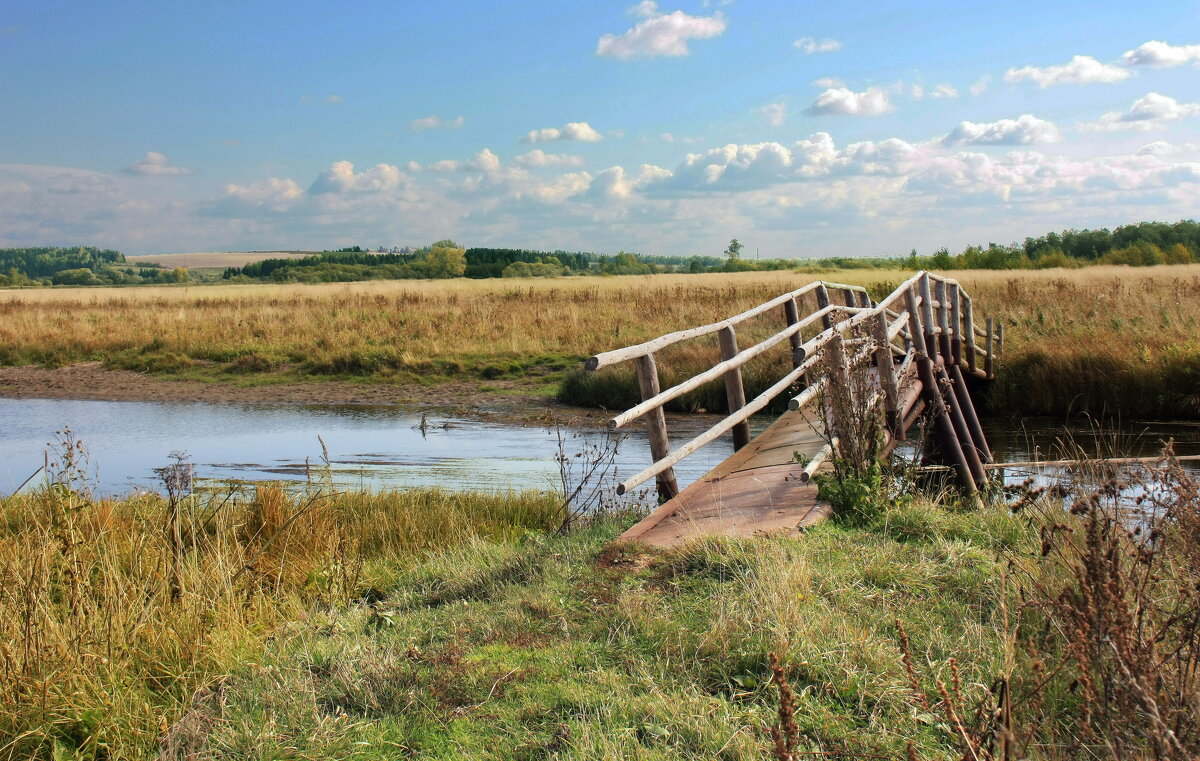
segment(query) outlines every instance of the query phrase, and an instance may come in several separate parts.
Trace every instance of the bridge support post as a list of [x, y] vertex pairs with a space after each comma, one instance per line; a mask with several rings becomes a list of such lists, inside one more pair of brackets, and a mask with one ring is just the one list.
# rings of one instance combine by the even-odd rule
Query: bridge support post
[[963, 297], [962, 302], [964, 339], [965, 343], [967, 362], [969, 370], [972, 375], [976, 374], [977, 370], [977, 362], [975, 336], [975, 329], [973, 318], [972, 302], [969, 298]]
[[[934, 363], [928, 352], [927, 336], [931, 335], [929, 324], [912, 324], [911, 334], [916, 355], [915, 361], [927, 407], [931, 412], [939, 445], [950, 464], [955, 469], [960, 484], [968, 495], [975, 495], [978, 491], [974, 477], [958, 437], [934, 370]], [[905, 292], [908, 310], [912, 320], [919, 320], [918, 316], [931, 317], [930, 301], [926, 296], [929, 292], [927, 278], [922, 278], [921, 285], [923, 304], [918, 308], [917, 295], [912, 288]]]
[[984, 371], [986, 376], [990, 380], [995, 378], [994, 371], [994, 343], [993, 339], [994, 331], [994, 321], [992, 317], [986, 317], [986, 323], [985, 350]]
[[[815, 290], [815, 295], [819, 310], [831, 306], [828, 288], [821, 282]], [[822, 317], [822, 327], [826, 330], [833, 326], [833, 318], [831, 314], [827, 314]]]
[[[724, 374], [729, 415], [745, 406], [746, 402], [744, 383], [740, 367], [735, 367]], [[729, 360], [738, 354], [738, 348], [736, 334], [732, 326], [727, 326], [719, 331], [719, 340], [722, 360]], [[747, 421], [742, 421], [733, 427], [732, 431], [735, 451], [740, 449], [750, 442], [750, 429]], [[794, 300], [788, 303], [794, 305]]]
[[[665, 415], [660, 406], [645, 416], [652, 458], [656, 462], [667, 456], [670, 451]], [[656, 362], [652, 353], [635, 359], [635, 366], [640, 390], [643, 400], [651, 399], [659, 394], [661, 390]], [[679, 493], [679, 488], [672, 468], [668, 469], [657, 475], [657, 490], [660, 501], [671, 499]]]
[[887, 315], [881, 311], [871, 323], [873, 337], [878, 346], [875, 352], [875, 359], [881, 385], [883, 391], [887, 425], [895, 439], [904, 440], [903, 422], [899, 420], [899, 387], [892, 355], [891, 344], [888, 338], [888, 326]]

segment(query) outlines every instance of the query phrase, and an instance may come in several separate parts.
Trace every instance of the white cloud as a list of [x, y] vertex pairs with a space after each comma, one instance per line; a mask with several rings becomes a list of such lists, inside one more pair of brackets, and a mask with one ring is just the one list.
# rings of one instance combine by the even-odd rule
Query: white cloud
[[770, 126], [779, 126], [783, 125], [786, 119], [786, 108], [785, 101], [781, 100], [761, 106], [757, 111], [765, 120]]
[[810, 37], [803, 37], [794, 41], [793, 47], [809, 55], [839, 51], [842, 47], [841, 42], [830, 38], [817, 39]]
[[845, 87], [845, 83], [840, 79], [832, 77], [824, 77], [811, 81], [813, 86], [825, 89]]
[[1138, 47], [1123, 54], [1121, 62], [1127, 66], [1136, 66], [1143, 65], [1162, 68], [1178, 66], [1190, 62], [1195, 62], [1200, 66], [1200, 45], [1187, 45], [1173, 46], [1165, 42], [1151, 40]]
[[391, 190], [399, 186], [404, 176], [397, 166], [381, 163], [370, 169], [355, 174], [353, 162], [339, 161], [331, 164], [330, 168], [321, 173], [308, 189], [310, 195], [350, 193], [350, 192], [371, 193]]
[[1123, 81], [1131, 76], [1131, 72], [1124, 68], [1110, 64], [1104, 64], [1090, 56], [1076, 55], [1066, 64], [1041, 68], [1030, 66], [1009, 69], [1005, 75], [1005, 82], [1016, 82], [1027, 79], [1033, 81], [1040, 87], [1045, 88], [1056, 85], [1065, 84], [1112, 83]]
[[969, 121], [963, 121], [953, 130], [943, 138], [942, 143], [948, 146], [971, 145], [1027, 145], [1058, 142], [1062, 139], [1059, 130], [1053, 123], [1025, 114], [1016, 119], [1003, 119], [988, 123], [977, 123]]
[[343, 102], [343, 96], [339, 94], [330, 94], [324, 97], [324, 102], [331, 104], [335, 104]]
[[922, 84], [913, 84], [910, 89], [911, 98], [912, 97], [917, 100], [923, 99], [925, 95], [925, 90]]
[[959, 95], [958, 89], [946, 83], [938, 83], [929, 93], [930, 97], [935, 98], [956, 99]]
[[632, 9], [633, 15], [643, 18], [634, 27], [619, 35], [605, 34], [599, 38], [595, 54], [626, 60], [641, 57], [656, 57], [661, 56], [678, 57], [689, 55], [688, 40], [718, 37], [726, 30], [727, 24], [723, 14], [718, 12], [711, 16], [693, 16], [679, 10], [665, 15], [659, 11], [657, 3], [643, 1]]
[[148, 151], [143, 158], [125, 167], [123, 171], [133, 174], [142, 175], [169, 176], [187, 175], [191, 173], [190, 169], [180, 166], [170, 164], [168, 158], [160, 152]]
[[862, 92], [856, 92], [844, 87], [826, 89], [805, 112], [810, 115], [852, 115], [877, 116], [894, 110], [889, 100], [887, 92], [878, 87], [872, 87]]
[[465, 123], [465, 117], [459, 116], [452, 119], [443, 119], [435, 114], [430, 116], [416, 119], [409, 123], [409, 128], [411, 132], [419, 132], [432, 129], [445, 129], [449, 130], [461, 128]]
[[1105, 131], [1118, 130], [1154, 130], [1166, 128], [1168, 122], [1188, 117], [1200, 115], [1200, 103], [1182, 103], [1171, 97], [1152, 92], [1135, 101], [1127, 112], [1110, 112], [1101, 116], [1096, 122], [1081, 124], [1080, 129]]
[[243, 185], [233, 184], [226, 185], [222, 196], [217, 200], [215, 205], [219, 210], [235, 214], [260, 211], [279, 212], [286, 211], [304, 195], [304, 190], [292, 179], [271, 178], [267, 180]]
[[1200, 144], [1196, 143], [1185, 143], [1175, 144], [1165, 141], [1154, 141], [1138, 149], [1135, 155], [1142, 156], [1150, 156], [1163, 157], [1200, 152]]
[[467, 169], [488, 172], [495, 172], [500, 170], [501, 166], [500, 159], [492, 152], [489, 149], [485, 148], [480, 151], [471, 159], [466, 162], [465, 166]]
[[587, 142], [597, 142], [603, 139], [603, 135], [592, 127], [586, 122], [572, 122], [567, 124], [562, 128], [551, 127], [532, 130], [519, 140], [523, 143], [533, 143], [550, 142], [563, 140]]
[[989, 87], [992, 79], [991, 75], [985, 74], [970, 87], [969, 90], [972, 95], [977, 96], [983, 94]]
[[581, 167], [585, 162], [584, 158], [576, 155], [547, 153], [539, 149], [534, 149], [528, 152], [514, 157], [513, 163], [518, 166], [531, 168], [552, 167]]

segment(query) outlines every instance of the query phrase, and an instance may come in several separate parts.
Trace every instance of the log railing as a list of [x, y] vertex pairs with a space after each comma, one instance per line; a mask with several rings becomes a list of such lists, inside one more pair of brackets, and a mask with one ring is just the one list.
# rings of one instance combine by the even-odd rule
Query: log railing
[[[641, 418], [646, 421], [653, 464], [617, 486], [620, 494], [656, 477], [660, 498], [667, 499], [679, 493], [672, 466], [707, 444], [732, 431], [736, 449], [750, 442], [748, 419], [803, 380], [805, 387], [789, 401], [789, 409], [799, 409], [816, 402], [829, 384], [845, 384], [848, 370], [870, 362], [874, 387], [867, 403], [882, 406], [889, 434], [900, 440], [916, 415], [913, 411], [920, 399], [932, 415], [940, 443], [967, 490], [973, 492], [984, 476], [982, 464], [992, 459], [967, 391], [961, 366], [965, 353], [966, 374], [994, 378], [993, 358], [1003, 343], [1003, 330], [987, 317], [985, 329], [975, 324], [971, 298], [955, 280], [920, 271], [876, 304], [861, 286], [824, 282], [810, 284], [722, 321], [669, 334], [637, 345], [595, 355], [584, 363], [590, 372], [633, 360], [643, 401], [608, 421], [614, 430]], [[716, 379], [724, 379], [729, 415], [704, 432], [672, 451], [663, 408], [667, 403]], [[670, 346], [717, 333], [722, 359], [706, 370], [663, 390], [654, 354]], [[740, 368], [787, 341], [791, 352], [791, 370], [754, 398], [747, 401]], [[785, 327], [750, 346], [739, 350], [736, 329], [739, 324], [781, 307]], [[832, 455], [835, 447], [826, 447], [804, 471], [809, 477], [822, 460]], [[817, 307], [802, 317], [803, 296], [812, 293]], [[820, 324], [820, 331], [804, 341], [804, 330]], [[985, 338], [981, 349], [975, 338]]]

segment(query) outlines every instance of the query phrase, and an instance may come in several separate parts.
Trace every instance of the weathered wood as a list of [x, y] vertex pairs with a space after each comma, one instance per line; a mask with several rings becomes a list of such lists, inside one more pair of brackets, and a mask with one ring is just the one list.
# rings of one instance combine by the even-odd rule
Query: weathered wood
[[[740, 367], [750, 360], [769, 350], [790, 336], [799, 334], [806, 327], [820, 319], [829, 312], [819, 312], [808, 316], [771, 337], [738, 353], [736, 356], [715, 365], [711, 368], [644, 401], [611, 419], [608, 424], [609, 429], [619, 428], [641, 417], [654, 408], [661, 407], [668, 402], [705, 384], [725, 375], [729, 370]], [[808, 351], [803, 344], [792, 353], [802, 358], [806, 356]]]
[[[744, 385], [740, 367], [735, 367], [724, 373], [728, 410], [732, 413], [744, 407], [746, 402]], [[718, 333], [722, 358], [727, 361], [735, 358], [738, 354], [736, 334], [732, 326], [728, 326]], [[750, 440], [750, 429], [747, 421], [743, 421], [732, 428], [735, 450], [743, 448]]]
[[984, 367], [984, 371], [988, 379], [994, 379], [994, 363], [993, 359], [994, 355], [993, 338], [993, 317], [986, 317], [985, 349], [984, 356], [985, 360]]
[[783, 304], [790, 298], [794, 299], [819, 288], [835, 287], [856, 290], [863, 290], [862, 286], [856, 286], [819, 281], [782, 295], [751, 309], [729, 318], [707, 325], [671, 333], [640, 344], [598, 354], [586, 360], [584, 366], [586, 371], [593, 371], [652, 353], [678, 342], [714, 333], [727, 326], [735, 326], [741, 322], [769, 311]]
[[[823, 283], [818, 283], [815, 291], [815, 295], [819, 310], [823, 310], [831, 305], [828, 289]], [[833, 323], [832, 315], [827, 313], [822, 321], [823, 329], [827, 330], [831, 328]]]
[[983, 463], [971, 432], [955, 386], [949, 375], [949, 367], [944, 363], [937, 363], [934, 368], [937, 381], [943, 392], [943, 396], [958, 443], [977, 486], [982, 486], [986, 480], [986, 475], [982, 467]]
[[948, 370], [954, 385], [955, 392], [974, 445], [982, 464], [993, 462], [993, 457], [968, 389], [962, 372], [961, 365], [955, 364]]
[[859, 307], [868, 309], [873, 308], [874, 305], [868, 292], [866, 290], [857, 292], [859, 300]]
[[952, 364], [957, 365], [962, 362], [963, 343], [962, 338], [962, 313], [959, 287], [957, 283], [947, 283], [947, 292], [950, 308], [951, 345]]
[[794, 369], [774, 385], [749, 402], [739, 411], [730, 415], [712, 428], [660, 459], [656, 458], [655, 464], [619, 485], [617, 489], [618, 494], [623, 494], [647, 480], [670, 468], [676, 463], [730, 430], [737, 424], [763, 409], [777, 396], [783, 392], [814, 364], [815, 358], [810, 357], [799, 367]]
[[[792, 364], [793, 368], [797, 367], [804, 359], [803, 353], [800, 351], [803, 341], [801, 333], [798, 331], [790, 336], [790, 342], [792, 353]], [[784, 309], [786, 324], [790, 326], [800, 322], [799, 309], [796, 297], [784, 302]]]
[[[936, 323], [933, 308], [933, 299], [928, 272], [924, 273], [918, 283], [919, 293], [919, 318], [924, 340], [925, 352], [932, 358], [936, 353]], [[915, 311], [910, 308], [910, 313], [917, 315]]]
[[[847, 413], [857, 409], [854, 391], [850, 383], [849, 370], [843, 344], [843, 339], [840, 333], [835, 332], [825, 348], [825, 371], [829, 381], [830, 391], [834, 393], [842, 393], [846, 395], [848, 403]], [[844, 432], [842, 423], [838, 419], [838, 411], [829, 407], [829, 418], [826, 423], [835, 438]]]
[[883, 391], [884, 405], [888, 429], [895, 435], [899, 435], [899, 387], [894, 363], [892, 357], [890, 331], [886, 314], [880, 311], [873, 323], [874, 337], [878, 345], [875, 356], [881, 387]]
[[938, 303], [936, 314], [938, 333], [938, 353], [941, 357], [944, 364], [952, 364], [954, 360], [951, 349], [951, 340], [949, 322], [949, 313], [947, 295], [947, 285], [945, 281], [937, 281], [934, 285], [934, 297]]
[[844, 290], [843, 294], [845, 305], [852, 308], [858, 308], [858, 304], [855, 291], [848, 290]]
[[[920, 319], [912, 331], [918, 376], [922, 385], [922, 393], [926, 407], [932, 414], [936, 437], [944, 455], [956, 471], [960, 485], [967, 494], [976, 494], [978, 489], [952, 422], [934, 373], [933, 362], [927, 349], [926, 337], [932, 333], [922, 334], [925, 328], [924, 319]], [[907, 293], [908, 311], [915, 319], [918, 312], [917, 294], [910, 288]], [[921, 280], [922, 297], [926, 305], [920, 317], [932, 316], [927, 307], [929, 299], [925, 297], [928, 289], [928, 278]]]
[[1004, 349], [1004, 326], [1002, 321], [997, 323], [996, 328], [996, 349], [998, 353], [1002, 353]]
[[835, 436], [832, 440], [824, 444], [820, 450], [811, 458], [805, 466], [800, 476], [801, 482], [808, 482], [816, 472], [828, 459], [838, 444], [838, 440]]
[[977, 370], [977, 351], [975, 339], [976, 328], [974, 324], [972, 300], [963, 294], [962, 301], [963, 321], [964, 325], [963, 334], [965, 343], [967, 363], [970, 372], [974, 374]]
[[[656, 462], [663, 460], [670, 452], [669, 439], [663, 410], [658, 406], [649, 416], [646, 421], [651, 454]], [[656, 363], [652, 353], [636, 358], [636, 371], [641, 394], [644, 400], [658, 395], [660, 383]], [[664, 500], [672, 498], [680, 492], [672, 467], [668, 466], [656, 472], [659, 498]]]

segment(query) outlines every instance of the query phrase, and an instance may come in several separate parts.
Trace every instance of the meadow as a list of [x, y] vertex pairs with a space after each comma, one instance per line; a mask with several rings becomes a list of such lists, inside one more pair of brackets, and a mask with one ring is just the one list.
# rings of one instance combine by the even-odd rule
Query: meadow
[[[586, 356], [728, 316], [817, 279], [813, 274], [778, 272], [640, 276], [528, 280], [397, 281], [339, 284], [13, 290], [0, 293], [0, 364], [52, 366], [88, 361], [161, 375], [245, 384], [305, 379], [333, 379], [403, 384], [505, 380], [574, 404], [618, 409], [636, 398], [631, 367], [586, 376], [577, 368]], [[1008, 413], [1061, 415], [1074, 412], [1179, 418], [1200, 418], [1200, 348], [1195, 333], [1200, 311], [1200, 264], [1140, 268], [1101, 266], [1070, 270], [949, 272], [974, 296], [977, 318], [992, 314], [1006, 326], [1006, 344], [990, 399], [992, 408]], [[659, 357], [666, 384], [690, 375], [716, 358], [716, 344], [695, 341]], [[875, 269], [822, 272], [823, 279], [867, 286], [877, 297], [888, 292], [911, 273]], [[782, 351], [744, 368], [749, 391], [767, 387], [788, 362]], [[719, 383], [676, 401], [677, 410], [722, 409], [723, 392]], [[782, 325], [782, 315], [768, 315], [749, 326], [747, 338], [772, 333]]]

